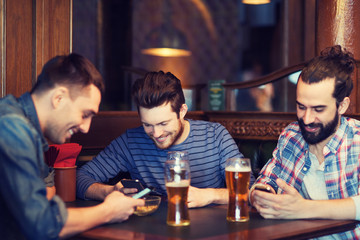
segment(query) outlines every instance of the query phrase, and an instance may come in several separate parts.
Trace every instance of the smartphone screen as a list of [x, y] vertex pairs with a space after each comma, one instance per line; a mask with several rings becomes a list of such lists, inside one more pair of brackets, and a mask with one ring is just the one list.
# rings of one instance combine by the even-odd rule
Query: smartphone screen
[[145, 189], [134, 195], [132, 198], [137, 199], [141, 198], [145, 196], [151, 192], [152, 191], [148, 188], [145, 188]]

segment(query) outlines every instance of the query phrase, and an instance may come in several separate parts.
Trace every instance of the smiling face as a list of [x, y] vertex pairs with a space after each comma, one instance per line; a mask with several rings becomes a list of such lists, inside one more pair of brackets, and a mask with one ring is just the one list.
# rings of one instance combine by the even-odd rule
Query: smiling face
[[[304, 139], [310, 144], [317, 144], [329, 138], [336, 130], [339, 124], [339, 110], [336, 106], [336, 100], [332, 95], [334, 91], [335, 83], [334, 78], [329, 78], [317, 83], [308, 84], [303, 82], [300, 77], [297, 86], [297, 117]], [[342, 106], [340, 106], [341, 110]]]
[[185, 103], [180, 111], [180, 117], [178, 118], [176, 113], [172, 110], [170, 102], [163, 105], [149, 109], [147, 108], [139, 107], [139, 113], [144, 129], [147, 134], [154, 142], [158, 148], [162, 149], [166, 149], [173, 145], [178, 144], [182, 142], [186, 139], [187, 135], [184, 131], [185, 123], [184, 117], [186, 113], [187, 108]]
[[52, 115], [47, 122], [47, 126], [44, 132], [44, 136], [51, 140], [54, 143], [61, 144], [71, 137], [74, 133], [79, 132], [87, 133], [89, 129], [91, 122], [93, 116], [98, 113], [99, 106], [101, 99], [101, 94], [99, 90], [95, 85], [92, 84], [87, 87], [83, 88], [79, 94], [75, 99], [72, 99], [69, 94], [66, 95], [61, 98]]

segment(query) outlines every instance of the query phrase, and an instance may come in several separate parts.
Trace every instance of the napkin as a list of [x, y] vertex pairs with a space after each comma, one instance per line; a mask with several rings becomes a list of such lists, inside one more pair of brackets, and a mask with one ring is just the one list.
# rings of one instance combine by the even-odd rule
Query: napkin
[[56, 144], [50, 145], [48, 150], [45, 154], [45, 160], [49, 167], [71, 167], [75, 166], [77, 156], [78, 156], [82, 148], [82, 146], [76, 143], [67, 143], [63, 144]]

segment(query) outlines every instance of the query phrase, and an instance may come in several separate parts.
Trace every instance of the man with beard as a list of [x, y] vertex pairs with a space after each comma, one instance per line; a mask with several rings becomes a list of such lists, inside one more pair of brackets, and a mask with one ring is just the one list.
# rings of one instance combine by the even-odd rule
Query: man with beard
[[0, 100], [0, 225], [0, 239], [57, 239], [71, 236], [96, 226], [107, 223], [124, 221], [133, 213], [135, 206], [144, 206], [144, 200], [130, 198], [119, 192], [115, 192], [107, 197], [103, 202], [95, 206], [84, 208], [67, 208], [59, 196], [52, 194], [53, 182], [52, 168], [46, 165], [44, 158], [44, 152], [48, 150], [47, 140], [57, 144], [62, 144], [74, 133], [80, 131], [84, 133], [88, 132], [92, 118], [98, 111], [99, 106], [104, 86], [102, 77], [89, 60], [75, 53], [65, 56], [57, 56], [46, 63], [43, 69], [30, 93], [25, 93], [19, 98], [9, 95]]
[[173, 74], [161, 72], [148, 72], [144, 78], [138, 79], [134, 84], [132, 91], [133, 98], [137, 106], [142, 126], [134, 129], [130, 129], [117, 138], [91, 161], [79, 169], [77, 175], [77, 193], [80, 198], [102, 199], [114, 190], [124, 191], [129, 193], [131, 189], [124, 189], [120, 181], [114, 187], [103, 183], [114, 177], [120, 172], [129, 172], [132, 179], [138, 179], [144, 186], [153, 187], [162, 195], [167, 195], [164, 180], [164, 165], [168, 151], [188, 151], [191, 174], [191, 184], [188, 197], [189, 207], [201, 207], [212, 203], [223, 204], [228, 203], [228, 195], [225, 185], [225, 161], [229, 158], [242, 156], [236, 144], [228, 132], [221, 124], [195, 120], [185, 119], [187, 108], [180, 81]]
[[[264, 167], [250, 191], [251, 203], [264, 218], [291, 219], [317, 218], [330, 219], [360, 219], [360, 198], [359, 194], [360, 168], [360, 121], [342, 116], [346, 111], [350, 103], [349, 97], [353, 87], [351, 76], [355, 66], [355, 62], [351, 54], [339, 46], [335, 46], [325, 49], [320, 55], [309, 62], [303, 70], [299, 77], [296, 91], [297, 115], [298, 121], [287, 126], [279, 137], [278, 144], [273, 153], [273, 157]], [[360, 231], [358, 227], [355, 230], [340, 234], [340, 239], [351, 239], [360, 237]], [[256, 190], [257, 185], [266, 185], [271, 187], [272, 194]]]

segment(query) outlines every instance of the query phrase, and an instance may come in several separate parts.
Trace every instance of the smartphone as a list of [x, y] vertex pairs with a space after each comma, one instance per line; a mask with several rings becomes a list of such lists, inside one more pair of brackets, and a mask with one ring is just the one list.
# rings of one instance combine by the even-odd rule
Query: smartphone
[[138, 191], [139, 192], [143, 190], [144, 190], [144, 188], [142, 184], [141, 184], [139, 180], [126, 179], [122, 179], [121, 182], [125, 189], [126, 188], [136, 188]]
[[255, 190], [258, 190], [270, 193], [272, 193], [271, 188], [270, 186], [266, 185], [257, 185], [256, 187], [255, 185]]
[[141, 198], [145, 196], [151, 192], [151, 189], [147, 188], [144, 189], [138, 193], [132, 196], [132, 198], [137, 199]]

